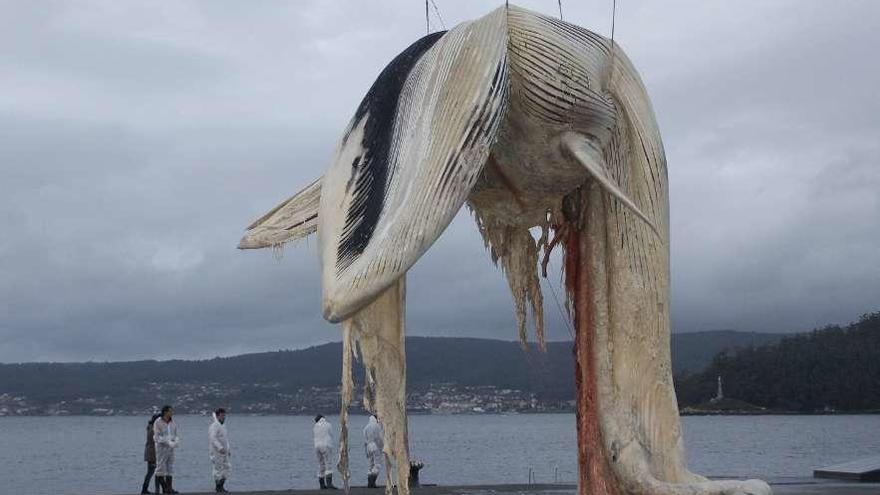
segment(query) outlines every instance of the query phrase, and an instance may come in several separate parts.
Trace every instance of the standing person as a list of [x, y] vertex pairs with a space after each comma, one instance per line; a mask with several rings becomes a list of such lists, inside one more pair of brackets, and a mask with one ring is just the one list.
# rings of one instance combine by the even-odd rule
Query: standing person
[[336, 489], [332, 482], [332, 476], [333, 470], [331, 457], [332, 455], [332, 425], [320, 414], [315, 417], [315, 424], [313, 428], [314, 440], [314, 445], [319, 467], [318, 474], [320, 489]]
[[363, 430], [365, 446], [365, 451], [367, 458], [369, 467], [367, 476], [368, 480], [367, 488], [377, 488], [376, 483], [381, 465], [384, 459], [383, 450], [384, 446], [383, 429], [378, 420], [377, 416], [374, 414], [369, 417], [368, 423]]
[[212, 472], [215, 483], [215, 492], [220, 493], [228, 493], [224, 485], [230, 474], [231, 470], [230, 456], [231, 456], [230, 446], [225, 423], [226, 415], [225, 409], [219, 408], [213, 413], [213, 421], [209, 428], [209, 453], [213, 466]]
[[154, 423], [153, 427], [157, 461], [156, 476], [164, 494], [177, 494], [178, 492], [173, 489], [173, 478], [174, 452], [179, 443], [177, 427], [177, 423], [173, 421], [173, 408], [169, 405], [164, 405], [161, 411], [161, 416]]
[[[144, 452], [144, 460], [147, 464], [147, 473], [143, 482], [141, 494], [149, 494], [149, 484], [156, 470], [156, 451], [155, 442], [153, 437], [154, 433], [153, 429], [154, 423], [161, 414], [154, 414], [148, 422], [146, 429], [146, 438]], [[155, 492], [160, 494], [160, 484], [158, 478], [156, 478], [155, 487]]]

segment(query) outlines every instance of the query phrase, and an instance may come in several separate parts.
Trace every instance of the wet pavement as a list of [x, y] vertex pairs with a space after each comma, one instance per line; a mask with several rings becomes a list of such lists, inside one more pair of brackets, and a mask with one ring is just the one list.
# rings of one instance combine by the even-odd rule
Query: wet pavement
[[[575, 485], [510, 485], [440, 486], [424, 486], [413, 489], [413, 495], [518, 495], [576, 495], [577, 491]], [[880, 495], [880, 483], [854, 483], [820, 480], [811, 478], [771, 480], [774, 495]], [[321, 490], [242, 491], [231, 489], [232, 493], [240, 495], [330, 495], [335, 491]], [[350, 493], [356, 495], [384, 495], [384, 489], [368, 489], [364, 487], [352, 487]], [[186, 495], [201, 495], [189, 491]], [[335, 492], [342, 494], [341, 490]], [[210, 495], [207, 491], [204, 495]]]

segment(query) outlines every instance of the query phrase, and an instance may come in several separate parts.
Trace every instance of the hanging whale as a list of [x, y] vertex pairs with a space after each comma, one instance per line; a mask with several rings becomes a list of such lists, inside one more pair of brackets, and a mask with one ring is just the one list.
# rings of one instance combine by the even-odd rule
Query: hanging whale
[[[396, 471], [399, 494], [409, 494], [404, 331], [405, 277], [408, 270], [430, 248], [465, 203], [470, 209], [493, 260], [500, 264], [512, 292], [521, 340], [525, 340], [529, 312], [534, 320], [538, 340], [543, 346], [543, 316], [539, 266], [545, 274], [550, 251], [561, 248], [568, 309], [575, 332], [579, 494], [726, 495], [769, 495], [770, 487], [762, 481], [710, 481], [689, 471], [685, 464], [681, 429], [670, 363], [668, 181], [664, 151], [650, 100], [635, 68], [617, 45], [587, 29], [510, 5], [445, 32], [433, 33], [413, 43], [385, 67], [354, 113], [323, 176], [249, 226], [240, 249], [275, 247], [317, 232], [322, 273], [324, 318], [343, 325], [343, 427], [352, 393], [351, 366], [358, 353], [366, 368], [365, 406], [384, 420], [386, 459]], [[347, 483], [347, 457], [339, 462]], [[537, 240], [529, 231], [537, 226], [543, 234]]]

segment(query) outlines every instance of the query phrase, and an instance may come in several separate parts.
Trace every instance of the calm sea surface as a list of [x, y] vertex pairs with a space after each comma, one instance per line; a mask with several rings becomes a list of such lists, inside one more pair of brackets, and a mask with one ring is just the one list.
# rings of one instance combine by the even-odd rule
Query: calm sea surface
[[[68, 495], [130, 493], [138, 491], [146, 466], [142, 460], [146, 418], [132, 417], [0, 417], [0, 490], [4, 493]], [[422, 459], [428, 464], [422, 474], [423, 481], [447, 484], [527, 482], [530, 468], [539, 482], [574, 481], [576, 472], [574, 415], [550, 415], [410, 416], [412, 456]], [[809, 477], [814, 467], [880, 454], [880, 416], [847, 416], [683, 417], [689, 464], [694, 471], [712, 476]], [[232, 415], [227, 423], [233, 450], [233, 476], [227, 486], [233, 490], [302, 488], [315, 486], [315, 461], [311, 443], [311, 417]], [[205, 491], [213, 488], [207, 450], [208, 417], [177, 415], [182, 442], [177, 453], [176, 487], [181, 491]], [[351, 422], [356, 432], [351, 468], [357, 484], [364, 484], [366, 462], [362, 452], [360, 431], [367, 419], [356, 416]], [[338, 418], [329, 418], [337, 428]]]

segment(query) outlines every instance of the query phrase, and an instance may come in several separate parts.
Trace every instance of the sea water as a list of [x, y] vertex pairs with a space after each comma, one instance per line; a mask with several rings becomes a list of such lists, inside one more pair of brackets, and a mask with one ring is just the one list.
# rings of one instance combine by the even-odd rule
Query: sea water
[[[146, 417], [0, 417], [0, 493], [71, 495], [138, 493], [147, 466], [143, 459]], [[415, 415], [410, 417], [411, 457], [425, 461], [422, 482], [446, 484], [527, 483], [530, 475], [537, 483], [576, 481], [575, 417], [570, 414], [516, 415]], [[697, 473], [713, 476], [780, 478], [811, 476], [812, 468], [880, 454], [880, 415], [840, 416], [723, 416], [682, 418], [689, 465]], [[233, 474], [226, 487], [234, 491], [317, 487], [316, 461], [312, 445], [312, 418], [303, 416], [240, 416], [232, 413], [226, 421], [232, 445]], [[177, 416], [181, 443], [176, 454], [175, 488], [182, 492], [213, 490], [207, 435], [210, 416]], [[367, 418], [355, 415], [351, 420], [351, 469], [355, 484], [365, 484], [366, 466], [361, 432]], [[329, 418], [338, 432], [338, 417]], [[342, 485], [337, 473], [334, 483]]]

